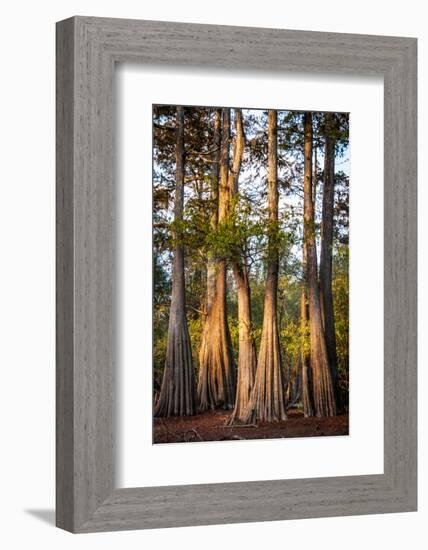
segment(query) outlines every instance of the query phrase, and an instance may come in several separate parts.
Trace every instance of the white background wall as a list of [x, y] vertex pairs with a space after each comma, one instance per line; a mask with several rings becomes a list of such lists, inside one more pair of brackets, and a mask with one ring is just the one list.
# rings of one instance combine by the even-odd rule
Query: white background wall
[[[425, 242], [427, 230], [427, 192], [423, 176], [428, 170], [426, 159], [428, 115], [427, 110], [428, 33], [423, 3], [419, 0], [395, 1], [335, 0], [296, 2], [266, 0], [252, 4], [249, 0], [218, 0], [214, 2], [161, 0], [142, 3], [129, 0], [71, 0], [67, 2], [44, 0], [37, 2], [15, 0], [3, 5], [1, 12], [0, 158], [1, 180], [0, 211], [1, 266], [0, 271], [0, 361], [2, 377], [0, 387], [0, 448], [1, 474], [0, 497], [0, 541], [3, 548], [35, 547], [45, 549], [147, 548], [208, 549], [229, 548], [235, 543], [240, 548], [266, 548], [274, 544], [287, 548], [353, 549], [383, 547], [393, 550], [411, 547], [422, 548], [426, 542], [427, 503], [428, 489], [426, 469], [422, 466], [427, 463], [427, 373], [423, 367], [427, 358], [423, 336], [428, 330], [426, 313], [420, 307], [420, 366], [419, 389], [420, 509], [419, 513], [174, 529], [143, 532], [110, 533], [74, 536], [53, 528], [54, 484], [54, 93], [54, 22], [72, 15], [88, 15], [331, 31], [414, 36], [419, 38], [420, 213], [420, 281], [424, 281], [428, 275]], [[427, 300], [426, 287], [422, 282], [419, 293], [422, 304]]]

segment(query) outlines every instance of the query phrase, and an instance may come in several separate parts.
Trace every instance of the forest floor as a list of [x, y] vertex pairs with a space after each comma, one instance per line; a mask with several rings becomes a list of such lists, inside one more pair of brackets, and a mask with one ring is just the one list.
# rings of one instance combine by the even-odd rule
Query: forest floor
[[332, 417], [319, 418], [315, 417], [305, 418], [302, 412], [296, 409], [287, 410], [288, 420], [276, 423], [262, 422], [249, 426], [236, 426], [230, 427], [225, 425], [232, 412], [217, 410], [194, 416], [183, 417], [155, 418], [154, 423], [154, 443], [168, 443], [191, 442], [237, 440], [264, 439], [302, 437], [348, 435], [349, 431], [348, 414]]

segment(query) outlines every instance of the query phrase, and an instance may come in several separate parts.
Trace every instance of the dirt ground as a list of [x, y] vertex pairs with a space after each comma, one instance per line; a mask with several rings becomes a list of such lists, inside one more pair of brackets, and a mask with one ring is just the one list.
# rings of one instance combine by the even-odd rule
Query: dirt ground
[[292, 409], [287, 412], [289, 420], [276, 423], [259, 422], [258, 425], [229, 427], [225, 425], [231, 413], [230, 411], [212, 411], [191, 417], [155, 418], [154, 423], [154, 443], [168, 443], [214, 441], [285, 438], [300, 437], [348, 435], [348, 415], [324, 418], [305, 418], [300, 410]]

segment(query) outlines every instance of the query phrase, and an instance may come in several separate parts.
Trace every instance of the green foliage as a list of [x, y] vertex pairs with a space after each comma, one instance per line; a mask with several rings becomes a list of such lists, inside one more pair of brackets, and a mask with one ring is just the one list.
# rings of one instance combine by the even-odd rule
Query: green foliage
[[239, 325], [237, 317], [228, 314], [228, 321], [231, 339], [234, 359], [236, 365], [238, 361], [239, 332]]
[[292, 320], [282, 327], [279, 334], [281, 345], [281, 349], [285, 351], [285, 363], [289, 365], [295, 365], [300, 361], [301, 347], [300, 324], [297, 320]]
[[207, 250], [210, 250], [212, 256], [218, 259], [226, 259], [230, 261], [240, 260], [244, 251], [249, 252], [249, 245], [255, 250], [266, 233], [262, 229], [260, 221], [255, 214], [252, 203], [244, 197], [238, 196], [231, 198], [229, 210], [224, 220], [214, 229], [210, 229], [206, 237], [205, 245]]
[[202, 338], [204, 319], [200, 316], [198, 317], [192, 317], [188, 318], [188, 328], [192, 345], [192, 356], [194, 368], [198, 371], [199, 363], [199, 359], [198, 355]]
[[349, 248], [345, 245], [340, 245], [334, 250], [333, 265], [333, 295], [335, 318], [336, 346], [338, 363], [339, 384], [343, 396], [347, 399], [349, 388]]
[[285, 266], [285, 273], [279, 278], [278, 299], [279, 333], [284, 362], [291, 366], [299, 364], [303, 346], [307, 354], [309, 351], [309, 326], [305, 325], [303, 332], [301, 328], [300, 309], [300, 300], [302, 284], [299, 278], [296, 277], [292, 269], [287, 271]]

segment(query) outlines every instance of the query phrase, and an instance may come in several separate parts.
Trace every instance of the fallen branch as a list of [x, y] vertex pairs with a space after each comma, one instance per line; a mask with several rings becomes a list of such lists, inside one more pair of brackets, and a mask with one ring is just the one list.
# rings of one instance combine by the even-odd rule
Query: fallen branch
[[187, 434], [193, 432], [197, 439], [198, 437], [199, 441], [204, 441], [203, 439], [195, 428], [192, 428], [192, 429], [185, 432], [183, 438], [185, 442], [190, 442], [191, 440], [190, 438], [186, 438]]

